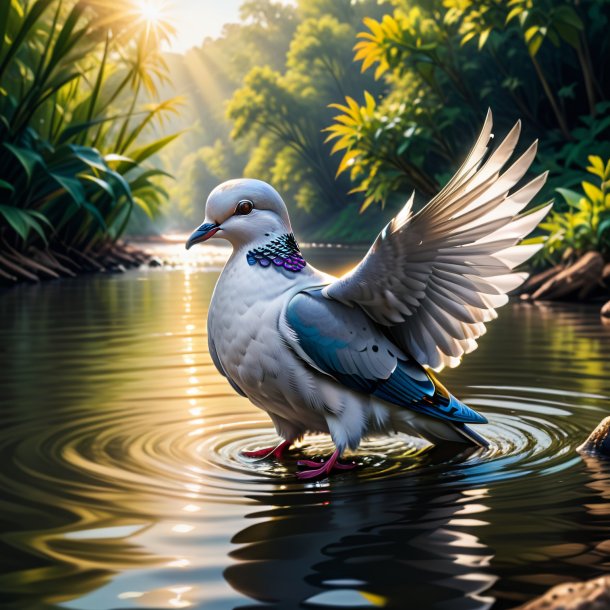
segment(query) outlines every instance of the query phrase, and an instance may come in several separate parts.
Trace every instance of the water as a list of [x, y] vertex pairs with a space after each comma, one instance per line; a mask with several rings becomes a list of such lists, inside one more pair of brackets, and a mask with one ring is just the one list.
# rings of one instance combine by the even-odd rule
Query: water
[[[93, 276], [7, 290], [0, 297], [0, 388], [2, 423], [0, 434], [0, 590], [1, 608], [104, 610], [136, 608], [329, 608], [508, 609], [566, 580], [591, 578], [610, 570], [610, 461], [580, 456], [574, 450], [608, 411], [610, 327], [601, 324], [597, 306], [512, 304], [503, 309], [476, 351], [441, 378], [457, 395], [489, 417], [490, 424], [477, 428], [491, 440], [491, 449], [451, 458], [407, 437], [379, 439], [364, 444], [355, 457], [362, 467], [329, 480], [303, 483], [294, 479], [295, 461], [255, 463], [240, 456], [240, 451], [273, 443], [275, 436], [266, 416], [234, 393], [212, 367], [205, 340], [206, 310], [225, 251], [199, 249], [208, 266]], [[344, 269], [360, 254], [349, 250], [314, 249], [308, 258], [332, 272]], [[317, 436], [305, 440], [300, 453], [320, 457], [332, 449], [327, 437]]]

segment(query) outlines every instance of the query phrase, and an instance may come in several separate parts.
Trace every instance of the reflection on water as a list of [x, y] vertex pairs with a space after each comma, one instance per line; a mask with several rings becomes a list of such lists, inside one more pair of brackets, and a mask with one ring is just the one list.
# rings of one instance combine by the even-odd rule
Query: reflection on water
[[[371, 440], [355, 455], [362, 468], [327, 481], [303, 483], [294, 479], [295, 463], [251, 462], [239, 453], [276, 439], [266, 416], [234, 394], [212, 366], [205, 341], [206, 309], [225, 252], [218, 249], [208, 267], [142, 271], [13, 288], [0, 296], [0, 394], [2, 401], [0, 439], [0, 598], [3, 608], [72, 608], [82, 610], [141, 608], [245, 608], [356, 607], [480, 609], [509, 608], [567, 579], [589, 578], [610, 570], [610, 462], [590, 457], [581, 458], [573, 451], [608, 411], [610, 327], [601, 325], [596, 307], [536, 306], [515, 304], [504, 309], [477, 351], [442, 377], [456, 394], [488, 416], [490, 423], [481, 429], [491, 441], [491, 448], [450, 457], [410, 437]], [[346, 269], [357, 254], [350, 250], [319, 249], [308, 252], [310, 260], [331, 260], [328, 270]], [[306, 439], [299, 452], [314, 456], [330, 451], [329, 439], [318, 436]]]

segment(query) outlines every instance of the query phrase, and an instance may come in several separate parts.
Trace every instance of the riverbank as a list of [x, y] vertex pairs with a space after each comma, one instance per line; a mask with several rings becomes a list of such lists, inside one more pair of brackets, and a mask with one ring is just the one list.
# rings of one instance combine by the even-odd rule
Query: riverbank
[[99, 247], [83, 250], [56, 244], [52, 247], [42, 248], [30, 246], [26, 252], [20, 252], [6, 243], [0, 247], [0, 284], [6, 286], [24, 282], [36, 282], [64, 277], [75, 277], [81, 274], [103, 272], [122, 272], [130, 268], [136, 268], [146, 264], [160, 264], [151, 253], [124, 242], [108, 242]]
[[[73, 248], [54, 248], [40, 249], [30, 248], [27, 255], [18, 252], [12, 248], [0, 249], [0, 285], [5, 287], [22, 283], [30, 283], [61, 278], [74, 278], [81, 275], [95, 273], [118, 273], [138, 267], [197, 268], [220, 271], [230, 256], [231, 248], [226, 242], [215, 240], [204, 247], [186, 250], [184, 244], [189, 235], [177, 233], [147, 236], [131, 236], [125, 240], [96, 250], [79, 251]], [[325, 243], [300, 243], [311, 263], [324, 269], [327, 263], [326, 251], [333, 250], [332, 260], [345, 260], [344, 272], [353, 266], [351, 261], [360, 259], [366, 251], [365, 246]]]
[[600, 313], [603, 317], [610, 318], [610, 263], [606, 263], [600, 252], [590, 251], [581, 256], [577, 257], [568, 252], [561, 263], [541, 272], [532, 274], [525, 283], [520, 290], [520, 298], [525, 301], [548, 301], [561, 300], [583, 302], [599, 302], [601, 309]]

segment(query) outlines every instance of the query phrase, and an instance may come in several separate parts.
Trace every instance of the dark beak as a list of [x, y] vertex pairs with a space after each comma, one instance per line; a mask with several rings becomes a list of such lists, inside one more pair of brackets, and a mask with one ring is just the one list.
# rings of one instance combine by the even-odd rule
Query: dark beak
[[187, 250], [194, 245], [205, 241], [213, 236], [220, 228], [219, 224], [213, 223], [204, 223], [197, 229], [191, 235], [186, 242], [185, 246]]

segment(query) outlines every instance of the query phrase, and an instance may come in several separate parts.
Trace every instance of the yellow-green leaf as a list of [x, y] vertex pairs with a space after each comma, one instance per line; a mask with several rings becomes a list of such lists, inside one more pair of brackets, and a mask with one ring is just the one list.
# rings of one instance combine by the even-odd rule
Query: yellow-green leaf
[[331, 150], [331, 155], [339, 151], [349, 147], [352, 143], [352, 137], [345, 135], [338, 140], [335, 144]]
[[356, 149], [346, 151], [343, 157], [337, 171], [336, 176], [337, 177], [346, 170], [349, 166], [353, 164], [354, 159], [362, 152]]
[[585, 181], [586, 182], [582, 182], [582, 186], [585, 193], [589, 200], [593, 202], [599, 202], [603, 201], [603, 193], [599, 188], [594, 185], [590, 183]]
[[461, 39], [460, 44], [462, 46], [464, 45], [476, 36], [476, 32], [474, 31], [470, 31], [472, 32], [469, 32]]
[[543, 41], [543, 36], [541, 35], [537, 35], [528, 45], [528, 50], [531, 56], [534, 57], [537, 53], [538, 52]]
[[508, 14], [505, 23], [509, 24], [508, 23], [517, 16], [519, 15], [522, 10], [522, 8], [518, 6], [511, 9], [511, 10]]
[[376, 103], [374, 98], [369, 92], [365, 90], [364, 95], [366, 103], [366, 109], [369, 114], [372, 114], [376, 106]]
[[377, 39], [383, 38], [383, 30], [379, 22], [374, 19], [366, 16], [363, 20], [364, 24], [370, 29]]
[[373, 63], [378, 60], [377, 54], [367, 51], [367, 52], [364, 57], [364, 59], [362, 63], [361, 70], [363, 72], [367, 70]]
[[524, 38], [527, 43], [529, 43], [532, 38], [539, 32], [539, 27], [537, 26], [531, 26], [526, 30], [524, 34]]
[[380, 63], [376, 70], [374, 74], [374, 78], [377, 80], [389, 69], [389, 65], [385, 61]]
[[598, 176], [603, 180], [604, 178], [604, 164], [601, 157], [592, 155], [588, 157], [588, 159], [591, 166], [587, 167], [588, 172]]
[[485, 44], [491, 32], [491, 28], [490, 28], [481, 33], [481, 34], [479, 38], [478, 47], [479, 50], [481, 50]]

